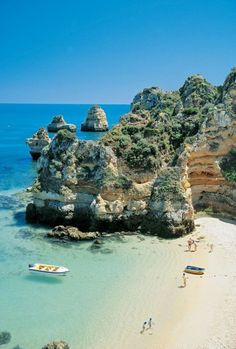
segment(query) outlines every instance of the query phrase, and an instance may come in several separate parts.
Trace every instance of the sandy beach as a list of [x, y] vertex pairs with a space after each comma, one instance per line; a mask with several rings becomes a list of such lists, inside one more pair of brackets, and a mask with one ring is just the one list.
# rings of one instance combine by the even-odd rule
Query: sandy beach
[[[113, 314], [107, 327], [107, 319], [101, 319], [100, 336], [103, 330], [110, 335], [105, 344], [98, 341], [97, 348], [102, 348], [131, 349], [218, 349], [224, 348], [236, 349], [236, 319], [235, 315], [236, 307], [236, 274], [235, 263], [236, 241], [236, 227], [235, 222], [221, 218], [201, 217], [196, 220], [196, 230], [190, 236], [197, 241], [197, 252], [188, 252], [186, 246], [187, 237], [175, 240], [162, 242], [167, 248], [162, 248], [164, 261], [168, 257], [169, 262], [159, 266], [155, 265], [155, 258], [147, 253], [145, 265], [146, 269], [142, 275], [142, 270], [136, 270], [129, 278], [129, 288], [122, 290], [122, 285], [119, 286], [119, 297], [115, 308], [110, 310]], [[187, 286], [182, 288], [182, 273], [183, 267], [188, 264], [207, 268], [204, 276], [187, 275]], [[151, 316], [153, 320], [153, 328], [140, 333], [143, 321]], [[210, 252], [209, 244], [213, 244], [213, 251]]]

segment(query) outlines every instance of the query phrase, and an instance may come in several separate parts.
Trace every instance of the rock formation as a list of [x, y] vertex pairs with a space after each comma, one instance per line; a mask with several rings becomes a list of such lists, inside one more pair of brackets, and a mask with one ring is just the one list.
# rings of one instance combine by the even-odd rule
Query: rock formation
[[107, 131], [108, 129], [108, 124], [105, 112], [100, 106], [96, 105], [94, 105], [89, 109], [87, 117], [84, 123], [82, 123], [81, 127], [81, 131], [93, 131], [91, 132]]
[[72, 132], [76, 132], [76, 126], [74, 124], [70, 124], [66, 123], [62, 115], [57, 115], [59, 116], [55, 116], [52, 121], [48, 126], [48, 128], [47, 126], [48, 132], [56, 133], [57, 132], [64, 129], [68, 130]]
[[47, 233], [47, 237], [52, 238], [54, 238], [62, 240], [69, 240], [73, 241], [86, 240], [93, 240], [100, 236], [101, 235], [97, 232], [90, 232], [84, 233], [86, 232], [81, 232], [78, 228], [70, 226], [64, 226], [60, 225], [53, 228], [52, 231]]
[[33, 159], [33, 160], [37, 160], [40, 156], [43, 148], [48, 145], [50, 144], [51, 140], [49, 137], [47, 132], [46, 129], [42, 128], [40, 128], [32, 137], [27, 139], [26, 142], [30, 149], [30, 153]]
[[81, 141], [69, 132], [59, 133], [53, 140], [49, 147], [43, 149], [38, 165], [39, 175], [33, 186], [33, 202], [27, 207], [27, 218], [32, 221], [38, 221], [53, 224], [75, 225], [86, 231], [102, 231], [137, 230], [165, 237], [181, 236], [194, 228], [194, 210], [209, 208], [218, 212], [236, 214], [236, 96], [236, 70], [234, 67], [221, 87], [214, 87], [200, 75], [195, 75], [187, 79], [180, 91], [166, 92], [154, 87], [145, 89], [133, 99], [131, 112], [123, 116], [120, 122], [98, 142]]
[[53, 341], [49, 343], [41, 349], [69, 349], [69, 345], [65, 342], [61, 340], [59, 341]]

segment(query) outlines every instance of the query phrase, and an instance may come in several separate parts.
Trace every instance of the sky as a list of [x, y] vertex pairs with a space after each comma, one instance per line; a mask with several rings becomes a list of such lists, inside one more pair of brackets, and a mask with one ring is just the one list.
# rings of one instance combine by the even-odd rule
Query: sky
[[0, 103], [119, 103], [123, 104], [130, 103], [135, 95], [145, 87], [158, 86], [165, 90], [175, 90], [182, 86], [187, 77], [194, 74], [203, 74], [207, 80], [216, 85], [222, 84], [230, 69], [236, 65], [236, 0], [82, 0], [0, 0]]

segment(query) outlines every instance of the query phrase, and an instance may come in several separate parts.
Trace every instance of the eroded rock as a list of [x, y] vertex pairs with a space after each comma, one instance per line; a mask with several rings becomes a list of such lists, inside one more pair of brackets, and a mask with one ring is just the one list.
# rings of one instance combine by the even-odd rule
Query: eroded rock
[[49, 137], [47, 132], [46, 129], [42, 128], [40, 128], [32, 137], [27, 139], [26, 142], [30, 149], [30, 153], [33, 159], [33, 160], [37, 160], [40, 156], [43, 148], [48, 145], [50, 144], [51, 140]]
[[47, 126], [48, 132], [56, 133], [57, 132], [60, 130], [65, 130], [65, 129], [72, 132], [76, 132], [76, 126], [73, 124], [66, 123], [62, 115], [57, 115], [59, 116], [55, 116], [50, 124], [49, 123], [48, 128]]
[[108, 124], [105, 112], [100, 106], [96, 105], [94, 105], [89, 109], [87, 117], [84, 123], [81, 124], [81, 131], [99, 132], [101, 131], [103, 132], [108, 130]]
[[235, 161], [227, 161], [236, 151], [236, 118], [234, 106], [235, 69], [233, 69], [221, 87], [214, 87], [201, 76], [197, 75], [188, 78], [179, 91], [167, 92], [155, 87], [145, 89], [134, 98], [131, 112], [122, 117], [120, 123], [114, 127], [98, 142], [78, 140], [73, 134], [60, 131], [48, 147], [44, 148], [38, 163], [38, 177], [32, 189], [33, 203], [27, 207], [27, 216], [37, 222], [78, 226], [84, 231], [99, 231], [103, 232], [134, 231], [140, 228], [144, 232], [167, 237], [175, 237], [190, 232], [194, 227], [194, 210], [210, 207], [219, 212], [225, 212], [236, 215], [236, 182], [234, 176], [236, 172]]

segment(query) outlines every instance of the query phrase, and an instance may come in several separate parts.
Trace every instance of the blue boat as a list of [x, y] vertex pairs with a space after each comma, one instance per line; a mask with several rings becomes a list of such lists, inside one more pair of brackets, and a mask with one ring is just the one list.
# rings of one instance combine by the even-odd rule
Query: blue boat
[[203, 275], [205, 270], [205, 268], [204, 268], [193, 266], [188, 265], [187, 267], [186, 265], [184, 272], [197, 275]]

